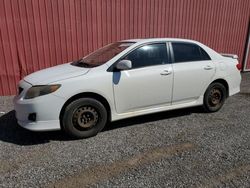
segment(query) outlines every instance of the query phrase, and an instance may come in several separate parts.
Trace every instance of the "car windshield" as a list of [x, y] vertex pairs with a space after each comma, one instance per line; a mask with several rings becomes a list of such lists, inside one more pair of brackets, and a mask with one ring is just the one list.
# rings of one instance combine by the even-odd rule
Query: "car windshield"
[[131, 42], [115, 42], [97, 50], [85, 57], [79, 60], [72, 63], [72, 65], [82, 67], [89, 67], [87, 68], [99, 66], [105, 63], [124, 50], [133, 44], [135, 43]]

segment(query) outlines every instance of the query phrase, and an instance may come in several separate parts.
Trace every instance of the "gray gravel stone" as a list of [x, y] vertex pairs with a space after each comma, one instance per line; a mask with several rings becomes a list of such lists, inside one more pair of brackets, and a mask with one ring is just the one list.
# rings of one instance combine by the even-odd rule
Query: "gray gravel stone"
[[125, 120], [112, 123], [102, 132], [95, 137], [81, 140], [72, 140], [59, 131], [55, 132], [36, 133], [25, 130], [17, 125], [14, 115], [12, 102], [13, 96], [0, 97], [0, 112], [5, 112], [0, 114], [0, 187], [83, 187], [87, 186], [100, 187], [250, 187], [250, 73], [244, 73], [240, 93], [229, 98], [222, 109], [218, 112], [209, 114], [203, 112], [198, 108], [191, 108], [160, 113]]

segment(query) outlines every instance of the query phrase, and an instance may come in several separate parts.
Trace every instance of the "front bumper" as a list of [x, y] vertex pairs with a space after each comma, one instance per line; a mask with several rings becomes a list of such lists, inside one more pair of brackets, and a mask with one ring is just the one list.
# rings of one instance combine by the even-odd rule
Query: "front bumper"
[[[19, 125], [29, 130], [36, 131], [44, 131], [59, 130], [61, 129], [60, 124], [59, 115], [60, 117], [60, 112], [62, 108], [65, 101], [64, 99], [59, 97], [52, 94], [50, 94], [42, 96], [32, 99], [24, 99], [25, 92], [32, 86], [23, 80], [21, 83], [20, 81], [20, 86], [24, 89], [21, 94], [15, 97], [14, 100], [14, 107], [17, 120]], [[33, 113], [37, 114], [36, 115], [36, 120], [32, 121], [28, 119], [29, 115]]]
[[43, 121], [32, 122], [28, 121], [19, 121], [18, 119], [18, 124], [22, 127], [28, 130], [39, 132], [46, 131], [54, 131], [62, 129], [60, 127], [60, 121], [57, 120]]

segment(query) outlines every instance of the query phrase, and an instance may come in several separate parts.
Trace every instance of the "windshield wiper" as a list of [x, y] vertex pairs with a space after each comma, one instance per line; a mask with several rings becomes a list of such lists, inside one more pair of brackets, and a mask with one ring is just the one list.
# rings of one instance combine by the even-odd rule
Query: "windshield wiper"
[[72, 62], [71, 64], [75, 66], [87, 68], [91, 67], [93, 66], [85, 62], [81, 59], [80, 60]]

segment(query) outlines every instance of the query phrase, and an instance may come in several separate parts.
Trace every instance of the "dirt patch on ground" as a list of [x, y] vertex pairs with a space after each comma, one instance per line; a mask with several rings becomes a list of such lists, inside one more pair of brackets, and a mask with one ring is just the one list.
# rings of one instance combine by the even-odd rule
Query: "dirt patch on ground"
[[185, 143], [177, 145], [176, 145], [158, 148], [152, 149], [154, 150], [149, 150], [145, 152], [134, 156], [126, 160], [118, 161], [111, 164], [99, 166], [96, 166], [85, 170], [85, 171], [75, 175], [75, 176], [68, 177], [51, 185], [48, 186], [50, 187], [56, 187], [60, 188], [65, 187], [83, 187], [87, 186], [92, 185], [101, 181], [106, 180], [114, 176], [116, 176], [127, 171], [152, 162], [165, 158], [180, 154], [181, 153], [191, 150], [195, 148], [195, 145], [194, 145], [190, 143]]
[[220, 187], [221, 185], [226, 183], [238, 177], [242, 176], [248, 172], [250, 171], [250, 164], [246, 164], [248, 165], [242, 165], [229, 170], [225, 173], [214, 177], [210, 179], [202, 185], [200, 187], [212, 188], [213, 187]]

